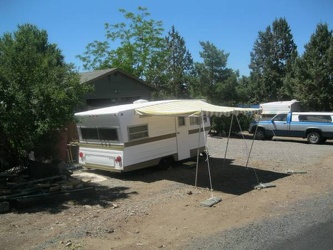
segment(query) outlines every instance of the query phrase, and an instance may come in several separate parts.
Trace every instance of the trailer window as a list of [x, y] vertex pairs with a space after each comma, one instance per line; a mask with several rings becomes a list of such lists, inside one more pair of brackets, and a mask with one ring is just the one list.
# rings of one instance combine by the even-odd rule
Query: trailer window
[[299, 115], [299, 121], [304, 122], [332, 122], [332, 120], [331, 116], [327, 115]]
[[148, 136], [148, 125], [139, 125], [141, 126], [137, 126], [129, 127], [128, 130], [129, 136], [129, 140], [134, 140], [143, 138], [147, 138]]
[[185, 117], [178, 117], [178, 126], [185, 126], [186, 125], [185, 121]]
[[80, 128], [81, 130], [82, 139], [85, 140], [101, 140], [118, 141], [118, 137], [117, 130], [116, 128]]
[[87, 140], [98, 140], [98, 135], [97, 128], [81, 128], [81, 131], [82, 139]]
[[200, 118], [198, 117], [190, 117], [190, 125], [199, 125], [200, 123]]
[[114, 141], [118, 141], [118, 139], [117, 130], [114, 128], [99, 128], [98, 131], [99, 136], [100, 140], [107, 140]]

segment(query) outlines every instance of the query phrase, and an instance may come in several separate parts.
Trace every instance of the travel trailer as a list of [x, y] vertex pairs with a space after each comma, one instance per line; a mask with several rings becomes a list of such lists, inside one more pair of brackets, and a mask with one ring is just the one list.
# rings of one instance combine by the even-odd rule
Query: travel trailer
[[124, 172], [147, 167], [154, 166], [167, 167], [172, 161], [179, 161], [193, 157], [200, 153], [204, 152], [206, 142], [205, 137], [210, 129], [210, 122], [208, 118], [202, 115], [196, 116], [172, 113], [163, 115], [150, 115], [140, 114], [136, 111], [141, 108], [157, 107], [162, 104], [178, 103], [178, 100], [168, 101], [159, 101], [149, 102], [141, 100], [130, 104], [115, 106], [76, 113], [75, 116], [78, 120], [77, 127], [79, 138], [79, 164], [87, 168], [99, 169], [117, 172]]

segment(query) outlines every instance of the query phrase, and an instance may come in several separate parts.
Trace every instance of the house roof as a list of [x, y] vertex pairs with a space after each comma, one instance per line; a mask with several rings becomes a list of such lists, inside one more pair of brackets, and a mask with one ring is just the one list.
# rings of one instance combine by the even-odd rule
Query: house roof
[[143, 84], [152, 89], [156, 89], [155, 88], [154, 86], [143, 81], [117, 68], [112, 68], [108, 69], [96, 70], [88, 72], [84, 72], [80, 73], [80, 84], [93, 82], [94, 81], [104, 77], [112, 73], [114, 73], [119, 72], [128, 77]]

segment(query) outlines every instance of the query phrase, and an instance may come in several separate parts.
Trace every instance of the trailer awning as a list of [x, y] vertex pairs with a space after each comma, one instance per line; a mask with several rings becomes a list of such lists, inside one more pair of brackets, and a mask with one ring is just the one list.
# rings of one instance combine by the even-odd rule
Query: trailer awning
[[251, 114], [260, 113], [260, 109], [250, 108], [241, 108], [222, 106], [213, 105], [208, 103], [201, 100], [172, 100], [174, 101], [160, 103], [153, 105], [139, 108], [135, 109], [136, 113], [140, 115], [152, 115], [157, 116], [155, 115], [166, 116], [200, 116], [201, 114], [209, 117], [214, 116], [226, 116], [242, 114]]

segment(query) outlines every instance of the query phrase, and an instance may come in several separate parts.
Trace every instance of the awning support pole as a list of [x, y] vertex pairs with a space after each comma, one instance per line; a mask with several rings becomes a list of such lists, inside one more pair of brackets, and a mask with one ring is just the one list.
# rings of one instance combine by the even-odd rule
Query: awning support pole
[[227, 153], [229, 142], [231, 134], [232, 124], [233, 124], [233, 120], [234, 114], [233, 116], [232, 114], [231, 121], [229, 129], [228, 137], [226, 146], [225, 151], [223, 162], [223, 166], [224, 168], [225, 164]]

